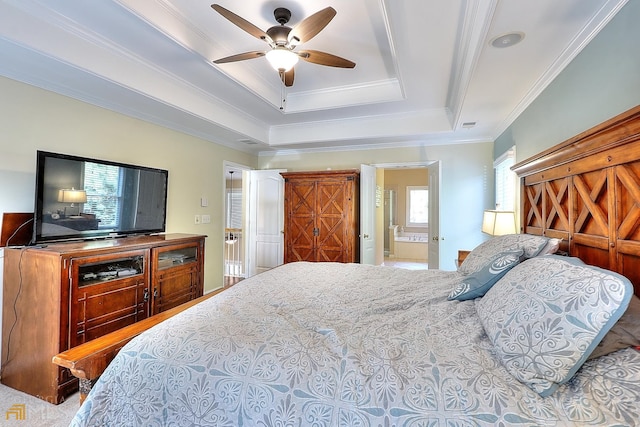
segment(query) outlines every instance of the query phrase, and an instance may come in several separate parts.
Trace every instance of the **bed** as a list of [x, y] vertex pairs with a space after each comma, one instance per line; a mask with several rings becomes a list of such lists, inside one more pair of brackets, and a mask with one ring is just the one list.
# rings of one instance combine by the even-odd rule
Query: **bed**
[[92, 390], [72, 425], [206, 425], [217, 426], [290, 425], [343, 426], [500, 425], [612, 425], [629, 425], [640, 417], [640, 352], [630, 348], [587, 362], [578, 374], [546, 398], [519, 382], [500, 362], [477, 314], [476, 300], [448, 301], [448, 296], [459, 283], [459, 272], [415, 271], [353, 264], [307, 263], [292, 263], [258, 275], [168, 320], [146, 332], [123, 348]]
[[[410, 271], [390, 267], [328, 263], [292, 263], [264, 272], [184, 311], [139, 335], [125, 346], [102, 374], [73, 420], [71, 426], [195, 426], [488, 426], [499, 425], [586, 426], [635, 425], [640, 418], [640, 341], [640, 301], [632, 294], [639, 289], [634, 232], [623, 233], [629, 226], [605, 226], [606, 236], [599, 236], [600, 221], [629, 215], [612, 215], [614, 208], [628, 211], [632, 208], [601, 201], [602, 191], [584, 191], [574, 173], [590, 173], [570, 164], [589, 138], [606, 134], [631, 145], [640, 140], [637, 123], [640, 109], [635, 109], [519, 166], [524, 197], [521, 234], [493, 238], [472, 251], [457, 271]], [[592, 197], [591, 204], [582, 201], [572, 191]], [[588, 205], [586, 215], [569, 203]], [[618, 167], [610, 161], [594, 169]], [[616, 174], [606, 170], [605, 178], [615, 179]]]

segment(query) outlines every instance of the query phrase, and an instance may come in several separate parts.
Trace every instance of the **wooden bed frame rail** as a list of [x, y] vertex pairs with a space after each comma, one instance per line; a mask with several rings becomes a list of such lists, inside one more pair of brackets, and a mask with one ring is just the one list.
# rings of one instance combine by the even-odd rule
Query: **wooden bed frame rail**
[[587, 263], [617, 272], [629, 278], [634, 285], [636, 295], [640, 295], [640, 105], [629, 110], [568, 140], [513, 166], [521, 181], [521, 232], [531, 234], [562, 238], [569, 255], [578, 257]]
[[124, 345], [143, 332], [165, 320], [172, 317], [189, 308], [221, 292], [227, 288], [222, 288], [174, 308], [152, 316], [118, 330], [75, 347], [54, 356], [52, 362], [71, 371], [72, 375], [78, 378], [80, 383], [80, 403], [83, 402], [95, 382]]

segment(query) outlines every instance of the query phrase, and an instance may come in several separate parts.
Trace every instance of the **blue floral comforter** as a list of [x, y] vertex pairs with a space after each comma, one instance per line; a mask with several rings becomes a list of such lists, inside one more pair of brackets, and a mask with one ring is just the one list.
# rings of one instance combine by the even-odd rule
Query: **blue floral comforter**
[[474, 301], [447, 301], [446, 297], [462, 278], [457, 272], [407, 270], [352, 264], [318, 263], [290, 263], [246, 280], [145, 332], [124, 347], [99, 380], [72, 422], [72, 426], [352, 426], [532, 426], [634, 425], [640, 418], [640, 353], [630, 348], [587, 362], [573, 379], [550, 397], [542, 398], [509, 374], [492, 354], [490, 343], [477, 317]]

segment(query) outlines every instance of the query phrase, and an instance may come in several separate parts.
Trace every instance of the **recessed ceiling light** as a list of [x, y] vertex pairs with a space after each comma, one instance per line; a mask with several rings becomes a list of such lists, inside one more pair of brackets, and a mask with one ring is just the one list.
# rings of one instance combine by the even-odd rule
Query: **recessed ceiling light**
[[518, 43], [524, 39], [524, 33], [520, 32], [511, 32], [513, 33], [508, 33], [497, 37], [491, 40], [491, 45], [497, 48], [503, 48], [512, 46]]

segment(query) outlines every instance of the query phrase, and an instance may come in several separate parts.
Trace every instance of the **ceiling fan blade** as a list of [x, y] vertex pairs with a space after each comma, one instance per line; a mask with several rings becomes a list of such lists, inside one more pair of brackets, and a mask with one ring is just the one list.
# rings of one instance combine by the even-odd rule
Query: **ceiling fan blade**
[[211, 7], [220, 14], [228, 20], [240, 28], [253, 36], [257, 38], [265, 41], [269, 41], [270, 39], [266, 32], [254, 25], [248, 21], [225, 8], [217, 4], [212, 4]]
[[290, 43], [294, 45], [308, 41], [320, 32], [333, 18], [336, 14], [336, 10], [331, 7], [327, 7], [306, 18], [292, 29], [288, 38]]
[[252, 59], [260, 57], [265, 56], [265, 52], [261, 51], [250, 51], [252, 52], [247, 52], [230, 56], [224, 58], [218, 59], [213, 61], [213, 63], [218, 64], [233, 62], [245, 60]]
[[351, 61], [329, 53], [313, 50], [304, 50], [297, 53], [300, 58], [308, 62], [314, 63], [320, 65], [336, 67], [341, 68], [354, 68], [356, 64]]
[[292, 68], [288, 71], [280, 71], [279, 73], [282, 81], [286, 87], [289, 87], [293, 86], [295, 73], [293, 68]]

